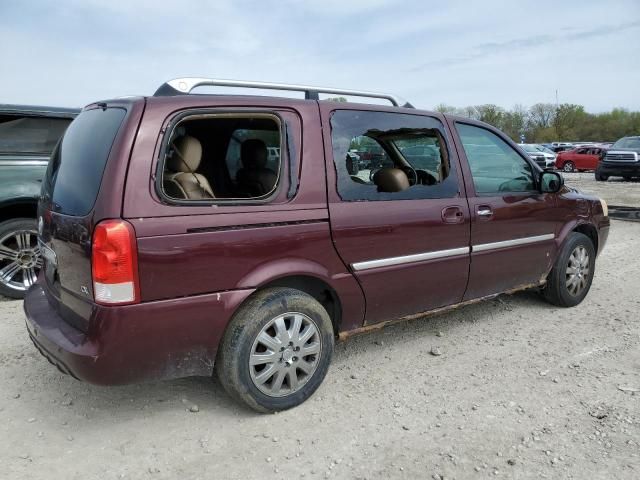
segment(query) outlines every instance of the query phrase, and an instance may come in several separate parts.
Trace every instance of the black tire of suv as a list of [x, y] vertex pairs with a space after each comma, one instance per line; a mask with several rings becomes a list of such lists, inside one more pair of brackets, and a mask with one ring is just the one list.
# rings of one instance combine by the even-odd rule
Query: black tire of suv
[[[596, 255], [594, 246], [590, 238], [583, 234], [576, 232], [571, 232], [565, 242], [547, 279], [547, 283], [543, 289], [543, 297], [550, 303], [557, 306], [566, 308], [575, 306], [581, 303], [588, 293], [591, 286], [595, 271], [595, 259]], [[589, 257], [589, 275], [586, 286], [579, 294], [575, 296], [570, 293], [566, 284], [566, 271], [569, 264], [569, 259], [573, 252], [578, 246], [582, 246], [587, 250]]]
[[[35, 219], [27, 218], [15, 218], [0, 223], [0, 238], [3, 238], [7, 235], [9, 235], [13, 232], [17, 232], [21, 230], [29, 230], [37, 233], [37, 223]], [[15, 299], [23, 299], [26, 291], [19, 291], [8, 287], [0, 283], [0, 295]]]
[[567, 173], [569, 173], [576, 172], [577, 170], [574, 163], [570, 161], [568, 161], [564, 163], [563, 167], [563, 171]]
[[[334, 334], [331, 320], [326, 310], [316, 299], [301, 291], [289, 288], [268, 288], [255, 293], [238, 309], [227, 327], [219, 347], [215, 367], [218, 378], [230, 396], [236, 400], [259, 412], [266, 413], [289, 409], [302, 403], [313, 394], [323, 381], [331, 361], [334, 344]], [[274, 397], [264, 394], [256, 387], [251, 378], [249, 360], [254, 341], [267, 323], [278, 316], [290, 312], [299, 312], [311, 318], [319, 331], [322, 347], [317, 366], [311, 377], [297, 392], [281, 397]]]
[[595, 180], [598, 181], [607, 181], [609, 177], [608, 176], [598, 172], [597, 170], [595, 173]]

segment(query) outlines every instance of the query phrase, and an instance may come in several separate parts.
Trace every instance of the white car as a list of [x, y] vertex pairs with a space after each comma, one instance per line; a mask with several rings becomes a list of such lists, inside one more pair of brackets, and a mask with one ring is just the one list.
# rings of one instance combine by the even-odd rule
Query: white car
[[541, 154], [545, 157], [545, 168], [555, 168], [556, 154], [547, 148], [537, 144], [518, 144], [526, 153], [530, 154], [534, 154], [537, 156]]

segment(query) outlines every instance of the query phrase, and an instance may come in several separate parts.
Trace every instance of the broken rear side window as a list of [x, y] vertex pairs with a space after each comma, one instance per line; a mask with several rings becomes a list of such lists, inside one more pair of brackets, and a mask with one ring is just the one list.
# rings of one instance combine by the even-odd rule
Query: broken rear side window
[[240, 116], [220, 115], [194, 115], [183, 120], [174, 128], [164, 161], [162, 182], [164, 194], [172, 200], [190, 200], [217, 201], [268, 198], [276, 189], [279, 181], [281, 168], [281, 143], [280, 124], [276, 117], [268, 115], [244, 115]]

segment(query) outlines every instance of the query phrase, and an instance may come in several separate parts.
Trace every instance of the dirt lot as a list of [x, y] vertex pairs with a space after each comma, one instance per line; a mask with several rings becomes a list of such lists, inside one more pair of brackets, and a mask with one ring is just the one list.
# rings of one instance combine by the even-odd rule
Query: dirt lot
[[640, 207], [640, 181], [626, 181], [619, 177], [610, 178], [607, 182], [596, 182], [593, 171], [583, 173], [562, 173], [567, 184], [577, 188], [587, 193], [595, 194], [605, 199], [611, 205]]
[[[323, 385], [310, 401], [297, 408], [277, 415], [257, 415], [232, 403], [217, 382], [198, 378], [113, 388], [87, 386], [59, 373], [32, 347], [25, 332], [21, 302], [0, 301], [0, 479], [192, 479], [315, 478], [424, 479], [511, 478], [640, 479], [640, 328], [638, 321], [640, 274], [640, 223], [614, 221], [608, 246], [598, 261], [593, 288], [583, 304], [571, 310], [552, 308], [532, 292], [507, 296], [427, 319], [400, 324], [338, 344], [332, 366]], [[436, 346], [442, 355], [430, 354]]]

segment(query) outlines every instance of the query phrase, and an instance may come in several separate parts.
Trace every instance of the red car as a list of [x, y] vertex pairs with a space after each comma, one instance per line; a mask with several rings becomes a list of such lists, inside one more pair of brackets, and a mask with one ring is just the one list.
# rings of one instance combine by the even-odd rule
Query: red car
[[556, 162], [556, 168], [568, 172], [573, 172], [587, 170], [596, 170], [601, 155], [605, 149], [598, 147], [580, 147], [571, 150], [562, 152], [557, 155]]
[[[216, 373], [232, 397], [261, 412], [282, 410], [299, 404], [315, 392], [328, 370], [335, 340], [402, 320], [518, 290], [536, 287], [552, 304], [571, 308], [586, 297], [594, 275], [596, 257], [605, 245], [610, 224], [605, 201], [565, 187], [560, 173], [543, 171], [504, 134], [483, 122], [401, 106], [396, 96], [384, 95], [394, 106], [319, 101], [317, 87], [246, 82], [239, 86], [305, 91], [306, 99], [187, 94], [198, 85], [229, 85], [230, 80], [184, 79], [167, 82], [151, 97], [129, 97], [95, 103], [84, 108], [66, 132], [50, 160], [38, 209], [39, 244], [45, 263], [37, 282], [28, 292], [24, 304], [29, 335], [40, 352], [64, 372], [84, 381], [107, 385]], [[354, 175], [347, 170], [348, 153], [363, 143], [376, 144], [385, 161], [372, 173]], [[433, 154], [425, 166], [424, 157], [402, 153], [418, 146]], [[279, 148], [280, 156], [268, 156], [268, 148]], [[358, 91], [359, 96], [383, 95]]]

